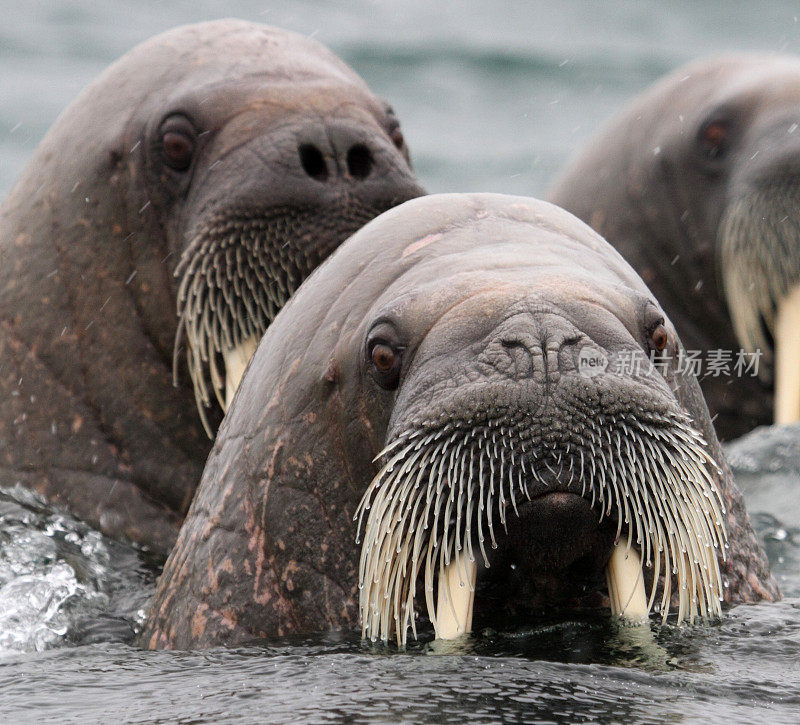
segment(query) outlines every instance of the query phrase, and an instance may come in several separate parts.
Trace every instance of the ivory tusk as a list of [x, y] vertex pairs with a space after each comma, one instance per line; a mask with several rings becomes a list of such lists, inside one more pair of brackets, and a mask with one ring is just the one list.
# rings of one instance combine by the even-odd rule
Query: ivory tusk
[[798, 285], [779, 303], [775, 326], [775, 373], [774, 420], [776, 424], [788, 423], [800, 420], [800, 285]]
[[647, 621], [649, 613], [640, 556], [633, 548], [628, 549], [627, 542], [623, 540], [616, 543], [606, 568], [606, 576], [612, 614], [627, 620], [632, 623], [642, 623]]
[[436, 616], [431, 618], [435, 623], [436, 638], [445, 640], [456, 638], [471, 631], [474, 604], [477, 563], [470, 560], [464, 552], [456, 552], [448, 565], [440, 569], [438, 583], [437, 606]]
[[249, 338], [242, 341], [238, 346], [222, 351], [225, 367], [225, 411], [227, 412], [247, 366], [258, 345], [259, 340], [256, 338]]

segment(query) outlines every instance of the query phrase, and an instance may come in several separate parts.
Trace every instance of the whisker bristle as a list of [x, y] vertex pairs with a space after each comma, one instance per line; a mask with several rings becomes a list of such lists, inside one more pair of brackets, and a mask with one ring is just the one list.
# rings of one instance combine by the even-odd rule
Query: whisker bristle
[[[354, 517], [361, 546], [359, 585], [363, 636], [388, 640], [392, 633], [399, 646], [405, 646], [409, 628], [416, 638], [415, 607], [417, 578], [422, 575], [428, 615], [439, 632], [436, 594], [440, 573], [456, 562], [456, 575], [449, 575], [461, 588], [468, 579], [465, 562], [477, 562], [473, 546], [477, 542], [484, 568], [491, 564], [485, 545], [498, 546], [495, 519], [505, 528], [509, 511], [519, 516], [518, 498], [531, 501], [531, 484], [537, 491], [559, 486], [577, 493], [572, 483], [574, 474], [581, 480], [581, 495], [598, 511], [598, 518], [617, 516], [615, 541], [622, 541], [625, 557], [635, 545], [644, 567], [652, 573], [646, 611], [658, 611], [666, 622], [674, 590], [677, 600], [677, 623], [721, 614], [722, 583], [717, 554], [723, 559], [727, 538], [724, 525], [722, 497], [714, 480], [718, 470], [703, 441], [685, 418], [673, 413], [642, 422], [630, 414], [588, 423], [580, 443], [573, 439], [562, 449], [554, 442], [534, 439], [528, 428], [472, 421], [466, 430], [451, 422], [435, 431], [421, 427], [398, 434], [376, 458], [385, 462], [366, 491]], [[440, 602], [449, 602], [453, 593], [442, 592]], [[561, 480], [569, 470], [569, 481]]]

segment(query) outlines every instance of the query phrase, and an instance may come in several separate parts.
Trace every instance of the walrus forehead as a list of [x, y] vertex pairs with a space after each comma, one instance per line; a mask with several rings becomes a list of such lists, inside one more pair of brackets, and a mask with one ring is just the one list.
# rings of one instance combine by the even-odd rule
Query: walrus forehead
[[196, 75], [204, 80], [242, 77], [242, 63], [246, 61], [247, 75], [266, 75], [274, 80], [326, 76], [365, 84], [346, 63], [317, 41], [284, 29], [237, 20], [223, 20], [179, 27], [153, 37], [131, 50], [111, 70], [115, 72], [133, 66], [161, 70], [165, 78], [179, 79]]
[[399, 253], [396, 275], [376, 301], [373, 309], [407, 307], [415, 298], [434, 310], [438, 304], [448, 310], [461, 301], [493, 292], [498, 293], [493, 305], [500, 311], [517, 301], [531, 296], [555, 304], [568, 300], [586, 300], [611, 308], [626, 309], [625, 299], [654, 299], [646, 286], [622, 257], [605, 242], [596, 247], [582, 240], [541, 229], [524, 222], [502, 220], [476, 220], [469, 228], [433, 231], [393, 250], [385, 247], [366, 251], [381, 254], [382, 260], [392, 252]]
[[677, 98], [683, 98], [693, 105], [718, 93], [733, 93], [759, 87], [764, 88], [783, 78], [789, 81], [800, 69], [800, 63], [794, 55], [752, 54], [744, 53], [701, 58], [686, 64], [669, 73], [643, 93], [641, 98], [663, 96], [677, 92]]
[[204, 115], [218, 119], [218, 123], [226, 123], [235, 117], [250, 116], [282, 119], [296, 111], [363, 115], [366, 110], [373, 116], [384, 112], [385, 106], [358, 77], [344, 78], [328, 75], [323, 69], [315, 73], [305, 73], [298, 76], [278, 76], [266, 71], [231, 77], [190, 77], [170, 87], [168, 98], [158, 98], [158, 106], [166, 105], [200, 116]]
[[[679, 150], [695, 140], [698, 125], [716, 115], [716, 111], [735, 113], [739, 123], [745, 128], [757, 115], [761, 118], [770, 117], [773, 109], [797, 102], [800, 63], [792, 56], [752, 55], [731, 55], [711, 59], [705, 58], [680, 67], [642, 92], [618, 118], [610, 122], [603, 133], [605, 142], [597, 145], [586, 154], [602, 160], [608, 143], [618, 143], [619, 128], [625, 128], [626, 146], [648, 150], [644, 157], [649, 163], [660, 164], [662, 155], [671, 140]], [[549, 193], [548, 198], [559, 198]]]
[[124, 86], [129, 108], [136, 109], [130, 121], [138, 128], [143, 120], [158, 124], [165, 111], [202, 114], [225, 121], [226, 114], [240, 112], [255, 103], [271, 98], [279, 112], [281, 101], [288, 110], [293, 103], [310, 105], [334, 89], [341, 98], [350, 95], [366, 103], [378, 103], [366, 83], [343, 61], [319, 43], [289, 31], [241, 21], [217, 21], [178, 28], [150, 39], [128, 52], [93, 82], [89, 89], [99, 94], [101, 102]]
[[423, 337], [430, 343], [440, 340], [449, 345], [458, 336], [472, 342], [496, 333], [496, 328], [512, 319], [516, 319], [519, 330], [527, 326], [544, 333], [546, 326], [569, 327], [572, 333], [580, 333], [605, 345], [621, 345], [638, 338], [645, 308], [661, 311], [654, 298], [637, 285], [633, 287], [614, 275], [604, 276], [597, 268], [581, 269], [570, 260], [558, 266], [544, 267], [532, 264], [528, 267], [518, 254], [512, 257], [513, 264], [503, 265], [503, 247], [474, 249], [474, 256], [485, 260], [486, 269], [460, 269], [454, 260], [447, 260], [447, 264], [426, 264], [424, 269], [410, 271], [390, 286], [376, 302], [365, 319], [366, 326], [372, 320], [389, 319], [406, 335], [409, 344], [422, 344]]
[[774, 57], [772, 58], [752, 58], [729, 69], [723, 83], [712, 84], [715, 92], [712, 97], [719, 96], [738, 99], [755, 103], [780, 106], [787, 103], [796, 103], [800, 101], [800, 63], [796, 58], [784, 57]]

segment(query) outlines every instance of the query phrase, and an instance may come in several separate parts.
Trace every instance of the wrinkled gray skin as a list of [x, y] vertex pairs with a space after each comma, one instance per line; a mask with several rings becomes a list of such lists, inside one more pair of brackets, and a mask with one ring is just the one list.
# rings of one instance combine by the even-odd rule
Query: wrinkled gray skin
[[[664, 314], [642, 281], [609, 245], [580, 221], [550, 204], [525, 198], [475, 194], [427, 196], [389, 211], [357, 233], [306, 281], [270, 327], [253, 359], [219, 433], [200, 486], [161, 579], [143, 635], [144, 644], [153, 648], [184, 648], [241, 643], [256, 637], [358, 627], [358, 556], [354, 512], [381, 463], [373, 461], [386, 444], [409, 427], [480, 417], [522, 420], [541, 441], [562, 442], [580, 431], [582, 415], [594, 420], [613, 410], [642, 415], [654, 411], [686, 412], [705, 436], [723, 472], [715, 474], [728, 510], [729, 557], [723, 565], [728, 603], [779, 597], [721, 453], [696, 381], [669, 369], [663, 374], [644, 366], [638, 375], [586, 378], [576, 371], [577, 354], [586, 345], [605, 354], [645, 354], [647, 329]], [[602, 572], [615, 534], [577, 495], [558, 494], [525, 504], [491, 553], [492, 569], [479, 571], [475, 620], [546, 606], [596, 606], [603, 602]], [[403, 360], [392, 385], [372, 366], [368, 351], [376, 339], [397, 347]], [[680, 345], [671, 324], [666, 320], [670, 347]]]
[[[726, 243], [734, 250], [727, 264], [741, 264], [754, 278], [745, 295], [754, 299], [753, 285], [766, 292], [769, 282], [785, 290], [800, 281], [800, 78], [800, 58], [784, 56], [742, 56], [701, 60], [673, 72], [635, 99], [626, 109], [595, 136], [558, 177], [546, 198], [578, 216], [612, 243], [643, 278], [675, 324], [687, 349], [705, 351], [719, 349], [734, 351], [749, 345], [735, 336], [723, 285], [723, 249]], [[720, 438], [732, 439], [759, 425], [769, 424], [773, 421], [772, 352], [768, 344], [764, 348], [759, 377], [706, 377], [700, 383]], [[741, 216], [742, 237], [726, 240], [725, 221], [731, 213]], [[714, 137], [703, 134], [714, 123], [721, 123]], [[761, 270], [780, 266], [780, 275]]]
[[[228, 20], [178, 28], [145, 42], [116, 62], [85, 90], [54, 124], [0, 209], [0, 475], [5, 483], [18, 481], [41, 492], [112, 536], [124, 536], [166, 553], [197, 485], [211, 444], [202, 427], [182, 350], [178, 359], [179, 385], [173, 386], [173, 350], [178, 324], [176, 267], [199, 235], [228, 249], [211, 264], [210, 284], [230, 287], [218, 297], [217, 313], [263, 328], [300, 281], [346, 237], [383, 210], [422, 193], [409, 167], [407, 151], [393, 113], [348, 66], [318, 43], [295, 34], [257, 24]], [[163, 144], [167, 130], [188, 137], [194, 149], [186, 169], [171, 167]], [[267, 299], [260, 323], [246, 313], [255, 298]], [[222, 418], [219, 410], [208, 411], [213, 426]]]

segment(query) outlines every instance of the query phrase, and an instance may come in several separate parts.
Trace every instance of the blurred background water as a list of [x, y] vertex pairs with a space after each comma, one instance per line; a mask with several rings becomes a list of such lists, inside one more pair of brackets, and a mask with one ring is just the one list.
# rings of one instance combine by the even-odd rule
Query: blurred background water
[[624, 2], [493, 0], [455, 2], [368, 0], [232, 0], [221, 2], [206, 0], [26, 0], [0, 0], [0, 196], [4, 195], [39, 139], [77, 92], [113, 60], [144, 39], [179, 24], [230, 16], [278, 25], [317, 38], [350, 63], [372, 88], [395, 104], [419, 174], [430, 191], [486, 191], [541, 195], [548, 181], [572, 151], [631, 96], [675, 66], [700, 55], [743, 50], [796, 52], [800, 47], [800, 4], [794, 1], [760, 3], [737, 0], [679, 0], [667, 3], [651, 0]]
[[[459, 652], [434, 653], [428, 645], [416, 645], [405, 655], [364, 645], [355, 637], [320, 637], [243, 650], [196, 653], [142, 653], [131, 643], [156, 574], [153, 563], [144, 553], [109, 540], [2, 480], [0, 498], [0, 720], [9, 722], [212, 721], [436, 720], [442, 722], [519, 720], [582, 722], [751, 721], [800, 723], [800, 427], [764, 431], [732, 446], [731, 452], [757, 528], [788, 599], [778, 605], [736, 608], [720, 625], [690, 628], [655, 627], [646, 641], [603, 620], [544, 622], [518, 633], [481, 632]], [[0, 199], [5, 195], [43, 134], [80, 89], [117, 57], [145, 38], [179, 24], [230, 16], [278, 25], [319, 39], [351, 64], [398, 111], [417, 171], [429, 191], [487, 191], [540, 195], [571, 153], [634, 94], [687, 59], [733, 51], [800, 51], [800, 3], [686, 0], [625, 2], [486, 0], [480, 2], [280, 0], [0, 1]]]

